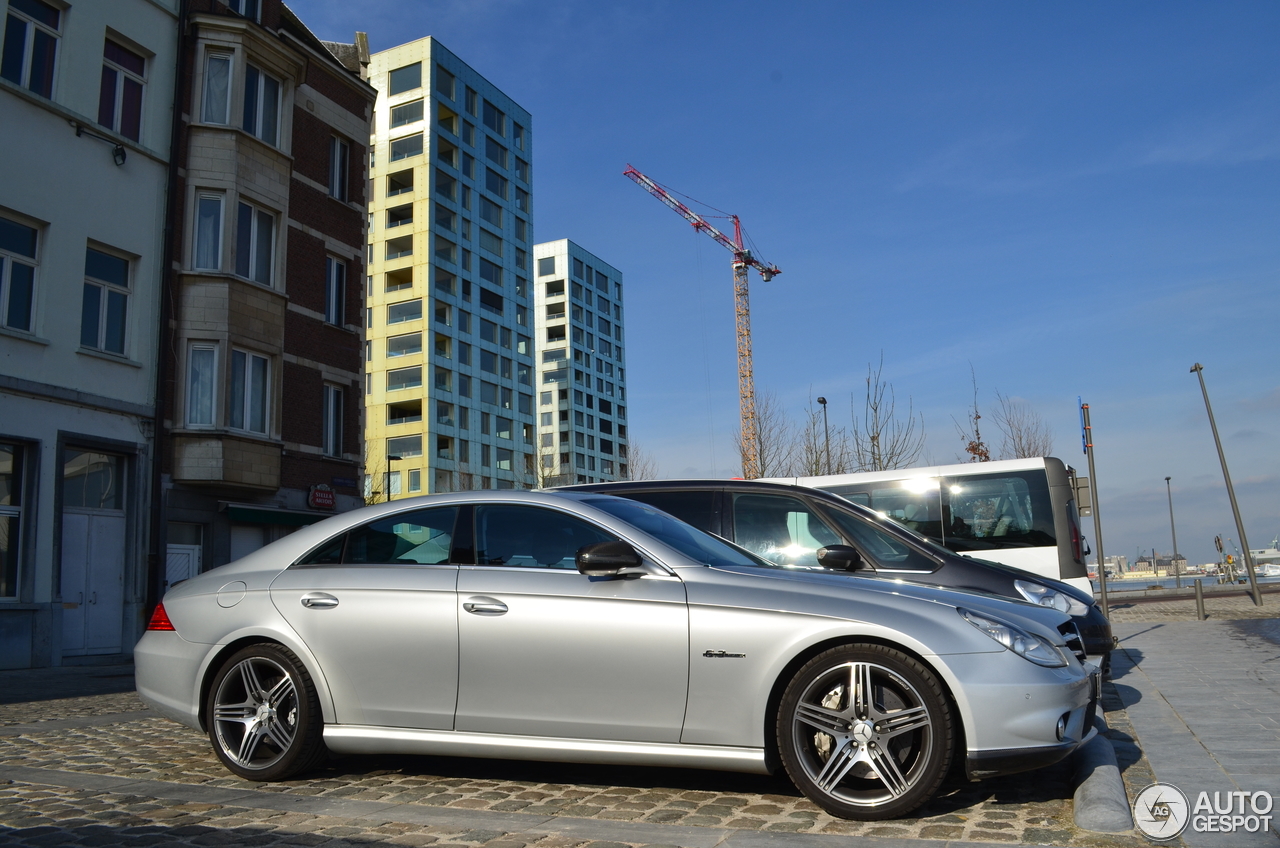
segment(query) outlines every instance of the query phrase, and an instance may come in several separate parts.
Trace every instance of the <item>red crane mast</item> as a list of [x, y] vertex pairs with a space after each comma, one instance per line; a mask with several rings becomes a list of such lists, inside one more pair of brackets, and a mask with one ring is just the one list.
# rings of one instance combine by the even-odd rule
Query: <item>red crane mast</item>
[[687, 220], [695, 229], [704, 233], [732, 252], [733, 260], [737, 354], [742, 442], [743, 476], [749, 479], [760, 477], [759, 436], [754, 387], [753, 360], [748, 283], [748, 268], [755, 268], [766, 283], [782, 271], [778, 267], [758, 260], [744, 244], [740, 221], [738, 215], [729, 215], [734, 224], [734, 236], [730, 238], [651, 179], [628, 164], [624, 174]]

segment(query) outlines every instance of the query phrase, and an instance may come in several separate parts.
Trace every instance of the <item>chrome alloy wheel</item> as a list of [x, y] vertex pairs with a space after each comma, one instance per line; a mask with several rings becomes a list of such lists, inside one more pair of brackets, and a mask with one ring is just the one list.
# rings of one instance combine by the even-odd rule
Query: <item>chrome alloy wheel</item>
[[287, 670], [271, 658], [256, 656], [243, 659], [223, 676], [213, 700], [213, 718], [216, 740], [226, 757], [243, 769], [255, 771], [271, 768], [283, 758], [293, 744], [298, 728], [298, 701], [296, 685]]
[[837, 664], [816, 675], [800, 695], [792, 712], [793, 737], [800, 766], [819, 791], [837, 801], [860, 807], [874, 807], [903, 797], [925, 779], [933, 780], [929, 765], [934, 744], [933, 722], [927, 701], [913, 684], [892, 669], [878, 663], [854, 661]]

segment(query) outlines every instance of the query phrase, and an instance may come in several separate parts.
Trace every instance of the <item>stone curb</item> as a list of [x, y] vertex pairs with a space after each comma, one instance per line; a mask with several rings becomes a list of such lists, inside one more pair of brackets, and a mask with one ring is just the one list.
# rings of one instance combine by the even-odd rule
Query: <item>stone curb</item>
[[1133, 831], [1133, 823], [1131, 810], [1113, 746], [1105, 734], [1108, 729], [1104, 718], [1100, 715], [1096, 717], [1097, 735], [1076, 752], [1076, 787], [1074, 795], [1074, 823], [1081, 829], [1101, 833], [1121, 833]]

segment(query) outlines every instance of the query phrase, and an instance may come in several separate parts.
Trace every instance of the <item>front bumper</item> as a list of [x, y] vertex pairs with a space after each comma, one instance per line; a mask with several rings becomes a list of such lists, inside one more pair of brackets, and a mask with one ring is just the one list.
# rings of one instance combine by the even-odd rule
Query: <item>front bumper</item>
[[970, 750], [966, 753], [965, 768], [967, 778], [974, 781], [1004, 775], [1028, 771], [1051, 765], [1067, 757], [1096, 734], [1095, 717], [1100, 697], [1101, 673], [1100, 669], [1085, 666], [1089, 673], [1089, 701], [1082, 706], [1077, 706], [1062, 715], [1063, 741], [1050, 745], [981, 750]]

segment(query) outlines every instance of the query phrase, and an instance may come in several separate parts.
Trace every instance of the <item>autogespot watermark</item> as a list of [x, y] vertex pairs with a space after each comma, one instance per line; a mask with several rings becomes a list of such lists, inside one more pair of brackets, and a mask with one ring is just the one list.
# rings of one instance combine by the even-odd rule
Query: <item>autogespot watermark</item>
[[1140, 831], [1153, 840], [1160, 841], [1174, 839], [1189, 827], [1195, 833], [1266, 832], [1271, 826], [1274, 800], [1269, 792], [1229, 791], [1199, 792], [1193, 805], [1178, 787], [1165, 783], [1155, 783], [1144, 788], [1134, 800], [1134, 820]]

